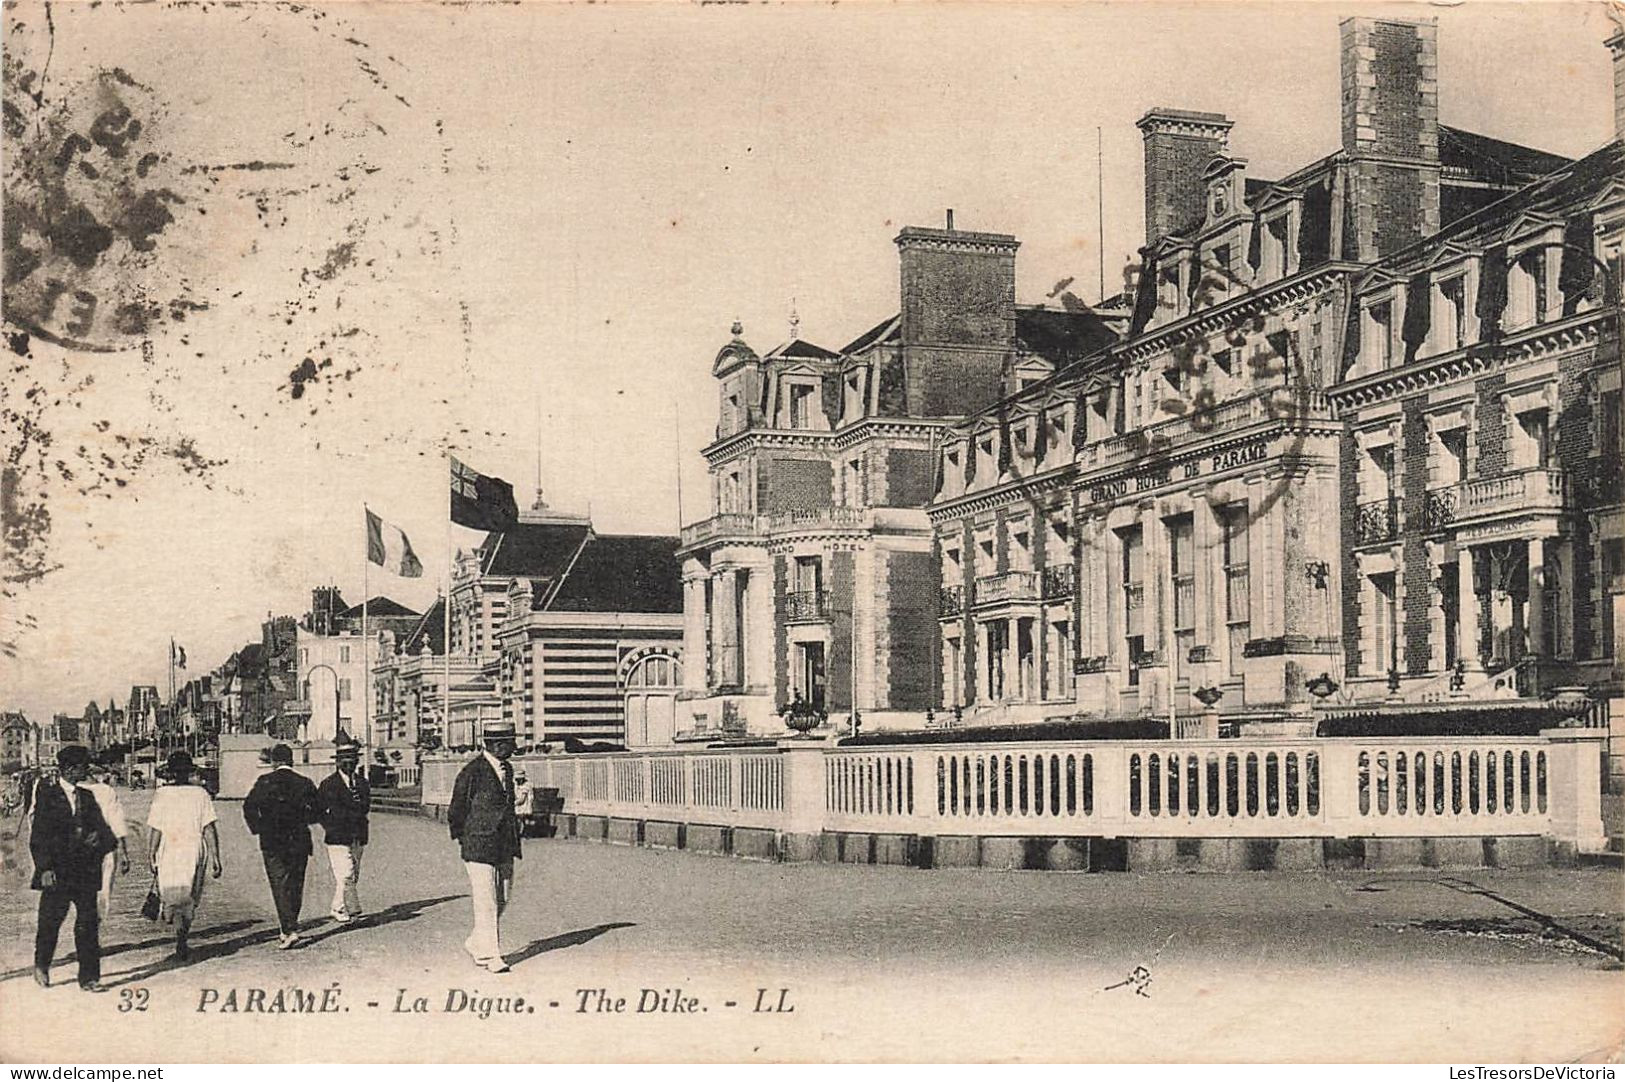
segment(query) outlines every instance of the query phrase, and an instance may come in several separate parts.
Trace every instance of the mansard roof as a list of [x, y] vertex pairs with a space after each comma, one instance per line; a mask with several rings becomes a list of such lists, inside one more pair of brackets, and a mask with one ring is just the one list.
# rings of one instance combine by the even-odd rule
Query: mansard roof
[[1477, 250], [1508, 240], [1520, 222], [1565, 222], [1589, 213], [1602, 198], [1617, 190], [1620, 198], [1625, 198], [1619, 179], [1625, 174], [1625, 145], [1616, 140], [1578, 161], [1574, 161], [1479, 210], [1450, 223], [1417, 244], [1394, 254], [1373, 268], [1372, 274], [1405, 275], [1430, 266], [1438, 249]]

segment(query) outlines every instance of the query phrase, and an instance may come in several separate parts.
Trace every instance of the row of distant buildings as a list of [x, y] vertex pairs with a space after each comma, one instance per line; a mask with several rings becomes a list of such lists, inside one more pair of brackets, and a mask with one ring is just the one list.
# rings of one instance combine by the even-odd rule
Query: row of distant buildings
[[552, 511], [539, 498], [515, 523], [459, 556], [452, 578], [450, 613], [443, 597], [422, 613], [382, 595], [351, 605], [334, 586], [315, 587], [304, 615], [267, 617], [260, 641], [244, 645], [217, 668], [177, 684], [172, 699], [150, 685], [132, 687], [125, 703], [89, 704], [80, 716], [61, 714], [37, 724], [18, 714], [0, 714], [0, 770], [50, 761], [63, 744], [143, 750], [169, 744], [208, 747], [220, 734], [263, 734], [280, 740], [331, 741], [343, 732], [398, 762], [420, 748], [474, 746], [483, 723], [500, 718], [519, 724], [526, 744], [576, 747], [671, 738], [680, 670], [681, 598], [676, 537], [599, 534], [586, 517]]

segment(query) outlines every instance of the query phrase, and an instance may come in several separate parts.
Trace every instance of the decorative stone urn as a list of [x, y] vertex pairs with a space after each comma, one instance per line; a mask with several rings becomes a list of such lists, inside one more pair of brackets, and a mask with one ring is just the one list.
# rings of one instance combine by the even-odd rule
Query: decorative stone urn
[[810, 703], [798, 698], [780, 710], [781, 718], [789, 729], [801, 736], [805, 736], [825, 722], [826, 716]]
[[1562, 719], [1560, 727], [1577, 727], [1581, 725], [1580, 717], [1587, 709], [1591, 702], [1587, 689], [1582, 686], [1567, 686], [1556, 689], [1550, 701], [1554, 709]]

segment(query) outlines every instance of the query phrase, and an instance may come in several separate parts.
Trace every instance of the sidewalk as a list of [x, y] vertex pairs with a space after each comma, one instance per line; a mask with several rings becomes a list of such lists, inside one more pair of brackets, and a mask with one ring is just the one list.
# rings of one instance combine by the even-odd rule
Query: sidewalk
[[[227, 872], [205, 894], [190, 966], [174, 968], [165, 931], [134, 916], [147, 885], [138, 874], [124, 880], [103, 937], [110, 994], [92, 998], [72, 987], [72, 969], [58, 960], [54, 989], [39, 991], [27, 977], [35, 897], [15, 868], [5, 870], [0, 924], [0, 1052], [6, 1059], [229, 1060], [819, 1059], [1348, 1060], [1565, 1060], [1606, 1055], [1625, 1035], [1625, 978], [1618, 965], [1622, 881], [1617, 870], [1385, 874], [1056, 874], [777, 864], [554, 840], [528, 841], [504, 933], [513, 972], [498, 976], [474, 968], [460, 949], [470, 922], [465, 876], [442, 823], [377, 814], [361, 882], [369, 919], [342, 929], [325, 919], [332, 881], [320, 851], [309, 868], [305, 909], [311, 941], [296, 951], [277, 952], [268, 889], [238, 803], [219, 803]], [[244, 1012], [249, 989], [327, 991], [337, 982], [341, 1009], [329, 1014]], [[467, 997], [525, 997], [520, 1015], [444, 1009]], [[146, 990], [146, 1011], [119, 1011], [121, 991]], [[597, 1011], [599, 988], [626, 1010]], [[393, 1012], [422, 997], [428, 1014]], [[696, 1009], [637, 1011], [643, 1004]], [[83, 1040], [100, 1053], [70, 1051]]]

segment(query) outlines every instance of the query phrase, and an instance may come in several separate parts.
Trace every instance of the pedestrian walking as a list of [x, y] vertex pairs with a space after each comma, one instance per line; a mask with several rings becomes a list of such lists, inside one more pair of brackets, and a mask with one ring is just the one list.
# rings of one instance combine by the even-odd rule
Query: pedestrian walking
[[103, 859], [101, 878], [97, 901], [99, 918], [105, 922], [108, 915], [115, 875], [128, 873], [130, 865], [127, 848], [127, 822], [121, 801], [115, 788], [110, 782], [111, 771], [106, 766], [96, 765], [83, 785], [96, 800], [103, 817], [116, 838], [116, 852], [109, 852]]
[[213, 878], [220, 878], [223, 871], [215, 808], [207, 789], [192, 782], [195, 766], [189, 753], [179, 749], [168, 757], [166, 771], [171, 783], [155, 790], [147, 821], [149, 860], [161, 906], [161, 917], [173, 924], [176, 934], [175, 956], [183, 962], [190, 958], [188, 938], [204, 889], [206, 868]]
[[482, 734], [485, 750], [463, 767], [456, 780], [447, 814], [451, 837], [460, 843], [460, 852], [470, 881], [474, 926], [465, 947], [476, 965], [498, 973], [509, 971], [501, 949], [500, 918], [512, 897], [515, 859], [521, 856], [520, 832], [515, 810], [514, 769], [510, 761], [517, 743], [512, 723], [497, 722], [486, 725]]
[[94, 797], [81, 786], [89, 771], [90, 753], [84, 746], [70, 745], [57, 752], [58, 782], [37, 787], [34, 797], [34, 817], [29, 841], [34, 867], [31, 887], [40, 892], [34, 961], [34, 980], [43, 987], [48, 987], [50, 969], [62, 923], [70, 907], [75, 911], [74, 931], [79, 986], [86, 991], [101, 992], [98, 893], [101, 883], [103, 858], [117, 848], [117, 842]]
[[321, 821], [327, 853], [335, 881], [331, 917], [340, 924], [349, 923], [362, 914], [358, 890], [363, 852], [369, 837], [370, 785], [358, 769], [360, 746], [352, 741], [339, 744], [335, 754], [336, 771], [323, 780], [318, 790], [321, 800]]
[[292, 750], [284, 743], [271, 747], [268, 756], [272, 769], [257, 780], [244, 801], [243, 812], [249, 831], [258, 837], [267, 876], [277, 914], [280, 933], [279, 949], [295, 947], [307, 864], [313, 849], [309, 827], [321, 818], [321, 802], [315, 783], [292, 769]]

